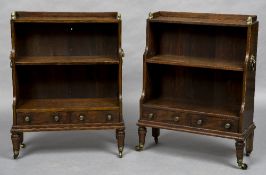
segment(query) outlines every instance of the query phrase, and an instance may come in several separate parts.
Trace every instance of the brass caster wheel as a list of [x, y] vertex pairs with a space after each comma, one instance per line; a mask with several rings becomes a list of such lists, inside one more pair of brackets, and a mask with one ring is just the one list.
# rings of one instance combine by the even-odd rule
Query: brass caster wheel
[[140, 144], [136, 146], [135, 149], [137, 151], [142, 151], [144, 147], [144, 145]]
[[158, 144], [158, 138], [156, 137], [154, 138], [155, 144]]
[[23, 143], [21, 143], [20, 146], [20, 148], [25, 148], [27, 146]]
[[247, 164], [242, 162], [238, 162], [238, 167], [242, 169], [242, 170], [246, 170], [248, 167], [248, 165]]
[[122, 158], [123, 157], [122, 152], [119, 152], [119, 158]]
[[13, 158], [16, 159], [17, 159], [18, 155], [19, 155], [19, 151], [14, 151], [14, 153]]

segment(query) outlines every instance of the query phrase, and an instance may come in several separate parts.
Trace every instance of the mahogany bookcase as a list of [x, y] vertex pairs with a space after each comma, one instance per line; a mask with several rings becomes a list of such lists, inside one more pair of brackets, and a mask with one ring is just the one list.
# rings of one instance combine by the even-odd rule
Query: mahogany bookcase
[[253, 15], [240, 15], [197, 13], [171, 12], [158, 12], [154, 13], [150, 13], [147, 22], [146, 47], [143, 59], [143, 90], [140, 102], [140, 118], [138, 122], [139, 145], [135, 148], [140, 151], [143, 150], [147, 130], [146, 127], [151, 127], [153, 136], [157, 144], [160, 131], [160, 129], [165, 129], [226, 138], [236, 140], [236, 149], [237, 161], [239, 168], [246, 169], [247, 165], [243, 161], [243, 151], [246, 144], [246, 155], [249, 155], [253, 149], [253, 138], [255, 126], [253, 122], [255, 78], [257, 43], [258, 25], [257, 17]]
[[14, 158], [18, 158], [20, 148], [25, 146], [23, 143], [23, 132], [51, 131], [82, 130], [116, 130], [116, 135], [119, 153], [121, 158], [124, 145], [124, 126], [122, 114], [122, 58], [124, 55], [121, 45], [121, 16], [115, 12], [90, 13], [64, 12], [14, 12], [11, 16], [12, 48], [11, 55], [11, 63], [13, 82], [13, 125], [11, 131], [11, 137], [13, 145]]

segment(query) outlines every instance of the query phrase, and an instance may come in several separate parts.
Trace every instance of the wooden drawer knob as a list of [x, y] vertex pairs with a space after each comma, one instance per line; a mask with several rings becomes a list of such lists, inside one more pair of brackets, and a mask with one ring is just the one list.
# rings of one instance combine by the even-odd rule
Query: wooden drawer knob
[[112, 120], [112, 115], [110, 114], [107, 115], [107, 120], [110, 121]]
[[82, 115], [79, 116], [80, 121], [84, 121], [84, 118], [86, 118]]
[[24, 119], [25, 122], [30, 122], [31, 119], [30, 116], [26, 115]]
[[202, 125], [203, 122], [200, 118], [197, 122], [197, 125]]
[[151, 121], [154, 117], [154, 114], [153, 113], [149, 113], [151, 114], [148, 114], [148, 117]]
[[230, 129], [231, 128], [231, 124], [230, 123], [226, 123], [224, 126], [225, 129]]
[[57, 115], [54, 116], [54, 121], [57, 122], [59, 121], [59, 116]]
[[180, 118], [181, 117], [177, 116], [175, 118], [174, 116], [174, 121], [177, 122], [179, 122]]

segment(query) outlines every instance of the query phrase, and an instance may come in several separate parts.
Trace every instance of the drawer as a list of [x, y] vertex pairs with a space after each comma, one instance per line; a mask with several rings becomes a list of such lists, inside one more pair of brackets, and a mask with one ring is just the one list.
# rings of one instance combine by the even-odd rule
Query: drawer
[[231, 132], [238, 132], [238, 120], [236, 119], [219, 118], [211, 116], [205, 115], [194, 114], [190, 114], [189, 116], [191, 119], [191, 124], [193, 127], [209, 129], [222, 131]]
[[68, 116], [66, 112], [32, 112], [28, 113], [18, 112], [17, 115], [17, 124], [20, 125], [35, 125], [52, 124], [65, 124], [69, 122], [69, 120]]
[[142, 119], [145, 120], [160, 122], [168, 123], [173, 124], [182, 125], [186, 125], [187, 121], [185, 114], [186, 113], [172, 111], [162, 110], [152, 109], [148, 108], [144, 108], [143, 111]]
[[79, 111], [75, 112], [72, 112], [71, 115], [71, 123], [106, 123], [110, 123], [119, 122], [119, 111]]

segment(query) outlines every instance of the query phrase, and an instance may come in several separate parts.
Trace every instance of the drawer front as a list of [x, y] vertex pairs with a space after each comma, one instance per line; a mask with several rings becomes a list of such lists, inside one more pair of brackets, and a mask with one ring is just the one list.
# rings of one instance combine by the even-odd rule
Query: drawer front
[[18, 113], [17, 114], [17, 124], [20, 125], [35, 125], [52, 124], [67, 124], [69, 121], [68, 116], [66, 112], [37, 112], [31, 113], [33, 112], [28, 113], [24, 113], [20, 112]]
[[185, 114], [186, 113], [172, 111], [162, 110], [152, 109], [148, 108], [144, 108], [143, 111], [142, 119], [145, 120], [161, 122], [173, 124], [182, 125], [186, 125], [187, 121]]
[[195, 114], [191, 114], [189, 115], [191, 118], [191, 126], [198, 128], [202, 128], [216, 130], [230, 132], [238, 132], [238, 120], [229, 119], [225, 118], [219, 118], [206, 115]]
[[76, 112], [72, 112], [71, 115], [71, 123], [75, 124], [80, 123], [110, 123], [119, 122], [119, 111], [78, 111]]

